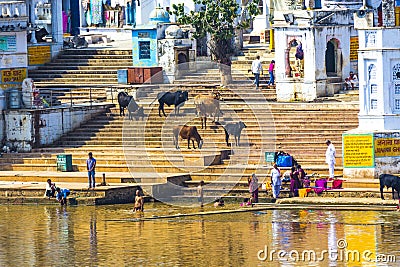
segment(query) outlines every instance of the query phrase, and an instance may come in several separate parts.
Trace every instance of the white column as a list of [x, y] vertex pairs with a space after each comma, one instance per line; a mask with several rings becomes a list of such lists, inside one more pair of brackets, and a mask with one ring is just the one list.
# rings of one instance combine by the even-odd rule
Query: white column
[[56, 0], [51, 0], [51, 9], [52, 37], [52, 41], [55, 43], [62, 43], [63, 41], [63, 37], [62, 16], [62, 1]]

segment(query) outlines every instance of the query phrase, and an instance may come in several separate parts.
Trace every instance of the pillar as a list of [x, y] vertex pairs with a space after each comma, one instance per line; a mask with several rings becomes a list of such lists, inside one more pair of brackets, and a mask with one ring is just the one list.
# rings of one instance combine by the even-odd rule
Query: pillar
[[53, 43], [63, 43], [63, 39], [62, 10], [62, 1], [56, 0], [51, 0], [51, 13], [52, 33], [52, 39]]

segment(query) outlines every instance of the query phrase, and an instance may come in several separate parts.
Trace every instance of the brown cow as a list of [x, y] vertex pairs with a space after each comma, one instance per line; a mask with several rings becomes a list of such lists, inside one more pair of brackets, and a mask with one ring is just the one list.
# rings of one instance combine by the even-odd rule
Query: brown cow
[[220, 105], [219, 101], [221, 100], [221, 94], [217, 91], [218, 92], [213, 92], [207, 95], [197, 95], [194, 100], [194, 103], [196, 107], [196, 115], [201, 117], [202, 128], [206, 128], [206, 123], [207, 117], [208, 115], [213, 116], [214, 116], [213, 121], [214, 123], [217, 116], [217, 121], [219, 121], [219, 117], [220, 113], [223, 114], [220, 110]]
[[194, 142], [195, 141], [196, 141], [199, 149], [201, 149], [203, 144], [203, 141], [197, 130], [196, 126], [179, 125], [173, 127], [174, 144], [177, 150], [178, 148], [179, 150], [179, 146], [178, 142], [179, 136], [183, 139], [187, 139], [188, 141], [188, 149], [190, 149], [190, 141], [192, 141], [193, 146], [194, 150], [196, 148]]

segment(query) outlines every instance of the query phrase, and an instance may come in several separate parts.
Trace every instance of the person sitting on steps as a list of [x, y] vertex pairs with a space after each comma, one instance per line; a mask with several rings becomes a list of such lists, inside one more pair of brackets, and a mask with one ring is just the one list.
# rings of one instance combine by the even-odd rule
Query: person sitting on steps
[[345, 80], [345, 90], [349, 90], [350, 86], [353, 91], [356, 88], [354, 87], [358, 87], [358, 78], [356, 74], [352, 71], [350, 71], [349, 75]]

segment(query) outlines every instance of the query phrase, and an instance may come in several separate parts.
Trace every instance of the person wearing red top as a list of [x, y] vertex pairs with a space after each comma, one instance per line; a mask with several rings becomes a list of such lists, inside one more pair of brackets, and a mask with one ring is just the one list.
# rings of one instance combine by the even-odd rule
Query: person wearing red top
[[270, 79], [268, 83], [267, 82], [268, 87], [270, 85], [274, 85], [274, 72], [275, 62], [273, 59], [269, 65], [269, 73]]

